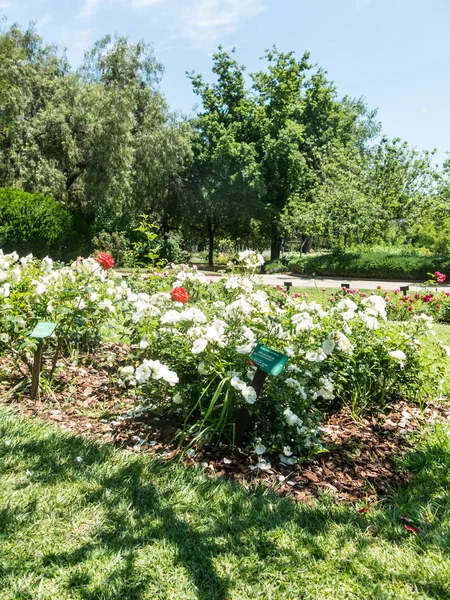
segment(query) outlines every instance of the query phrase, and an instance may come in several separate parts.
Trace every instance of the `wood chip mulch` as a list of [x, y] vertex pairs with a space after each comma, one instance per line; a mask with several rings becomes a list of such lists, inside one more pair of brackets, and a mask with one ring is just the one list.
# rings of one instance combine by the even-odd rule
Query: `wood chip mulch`
[[[330, 416], [323, 426], [323, 441], [326, 451], [300, 464], [289, 466], [281, 464], [279, 455], [263, 456], [271, 465], [267, 470], [256, 469], [257, 457], [249, 451], [222, 448], [188, 452], [182, 459], [186, 464], [196, 464], [210, 476], [221, 476], [246, 486], [256, 482], [264, 483], [281, 494], [288, 495], [299, 501], [309, 501], [326, 493], [339, 501], [364, 501], [368, 503], [384, 499], [389, 499], [394, 489], [407, 484], [413, 475], [397, 468], [395, 459], [405, 454], [413, 445], [412, 435], [424, 425], [433, 422], [450, 422], [449, 404], [429, 403], [422, 412], [414, 403], [398, 402], [383, 411], [355, 421], [346, 408]], [[113, 354], [119, 362], [125, 359], [129, 349], [124, 344], [104, 344], [101, 351], [80, 362], [81, 366], [66, 364], [56, 375], [51, 391], [41, 394], [40, 400], [30, 401], [28, 388], [16, 387], [20, 380], [16, 372], [0, 381], [0, 401], [16, 405], [25, 417], [36, 417], [73, 433], [86, 435], [117, 446], [128, 452], [146, 453], [165, 461], [180, 453], [170, 442], [177, 430], [172, 423], [163, 422], [147, 413], [136, 412], [136, 404], [130, 393], [116, 387], [114, 383], [117, 368], [108, 365], [107, 356]], [[11, 367], [7, 360], [0, 367]]]

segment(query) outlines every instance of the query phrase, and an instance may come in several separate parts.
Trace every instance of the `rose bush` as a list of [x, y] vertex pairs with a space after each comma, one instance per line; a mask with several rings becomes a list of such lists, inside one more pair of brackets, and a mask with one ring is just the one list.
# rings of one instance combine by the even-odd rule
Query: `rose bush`
[[[172, 265], [163, 272], [136, 276], [126, 281], [105, 263], [93, 258], [76, 260], [72, 265], [55, 268], [51, 260], [0, 254], [0, 351], [16, 353], [18, 359], [30, 352], [34, 344], [28, 335], [38, 320], [52, 320], [58, 324], [54, 336], [63, 346], [110, 335], [111, 327], [127, 333], [131, 346], [129, 359], [117, 374], [117, 383], [125, 392], [128, 387], [143, 407], [175, 421], [185, 440], [201, 443], [208, 441], [234, 441], [245, 431], [244, 443], [255, 444], [279, 455], [283, 464], [294, 464], [302, 454], [320, 451], [321, 424], [324, 414], [346, 403], [357, 413], [398, 396], [418, 400], [437, 393], [447, 367], [450, 349], [434, 342], [431, 316], [417, 311], [407, 320], [389, 320], [390, 301], [380, 289], [373, 295], [339, 292], [326, 307], [299, 297], [268, 293], [262, 289], [254, 273], [262, 259], [247, 252], [241, 259], [251, 276], [233, 273], [213, 283], [195, 269], [182, 265]], [[253, 381], [256, 369], [248, 359], [258, 341], [288, 356], [287, 368], [277, 377], [268, 377], [259, 398]]]
[[[405, 321], [415, 317], [419, 314], [425, 314], [433, 317], [434, 320], [446, 323], [450, 323], [450, 291], [439, 289], [439, 284], [444, 283], [447, 276], [438, 271], [430, 275], [430, 279], [424, 283], [421, 290], [417, 292], [411, 292], [404, 294], [400, 289], [390, 290], [386, 290], [379, 286], [377, 290], [369, 294], [383, 297], [386, 302], [386, 307], [388, 318], [397, 321]], [[360, 303], [368, 294], [365, 292], [361, 292], [357, 289], [342, 289], [330, 295], [330, 303], [333, 304], [343, 297], [351, 297], [355, 303]]]
[[55, 269], [52, 259], [35, 260], [32, 255], [20, 258], [14, 253], [5, 255], [0, 250], [0, 353], [11, 352], [16, 356], [30, 362], [30, 354], [36, 342], [28, 336], [38, 321], [52, 321], [58, 323], [54, 335], [60, 346], [76, 345], [82, 348], [91, 347], [100, 340], [101, 327], [108, 326], [116, 315], [120, 317], [123, 309], [118, 306], [123, 303], [131, 291], [121, 277], [103, 267], [95, 258], [79, 259], [69, 266]]
[[[129, 325], [135, 347], [132, 359], [140, 364], [147, 360], [159, 360], [177, 375], [178, 380], [164, 397], [151, 377], [140, 383], [130, 370], [122, 384], [136, 386], [156, 410], [178, 416], [184, 427], [197, 441], [218, 433], [232, 440], [244, 411], [251, 414], [249, 433], [255, 440], [263, 439], [266, 447], [283, 453], [285, 447], [291, 448], [293, 454], [283, 459], [293, 461], [302, 452], [320, 449], [320, 424], [323, 413], [346, 402], [357, 412], [371, 405], [382, 404], [394, 397], [420, 398], [437, 390], [447, 361], [447, 349], [433, 342], [431, 332], [432, 318], [419, 313], [407, 323], [388, 321], [386, 300], [378, 295], [361, 298], [356, 302], [346, 296], [327, 308], [297, 298], [283, 297], [283, 302], [259, 289], [254, 278], [232, 274], [213, 285], [202, 275], [185, 267], [174, 267], [166, 275], [167, 292], [141, 293], [129, 299], [133, 309]], [[288, 366], [282, 375], [268, 379], [259, 399], [252, 385], [255, 369], [249, 364], [249, 356], [258, 341], [289, 356]], [[192, 299], [187, 306], [174, 307], [170, 289], [181, 282]]]

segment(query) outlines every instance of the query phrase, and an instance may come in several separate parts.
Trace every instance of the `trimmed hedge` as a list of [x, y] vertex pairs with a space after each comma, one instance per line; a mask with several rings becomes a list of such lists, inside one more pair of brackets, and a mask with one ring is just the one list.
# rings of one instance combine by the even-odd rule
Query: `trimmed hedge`
[[72, 215], [68, 209], [51, 197], [40, 194], [33, 194], [17, 189], [0, 188], [0, 247], [6, 252], [16, 251], [23, 256], [30, 253], [40, 258], [48, 255], [55, 259], [62, 259], [67, 256], [68, 248], [72, 246], [75, 238]]
[[373, 251], [365, 251], [357, 252], [353, 251], [348, 253], [336, 252], [324, 254], [308, 254], [292, 259], [289, 264], [289, 269], [294, 272], [305, 275], [340, 277], [356, 277], [380, 279], [394, 279], [423, 281], [429, 279], [428, 273], [433, 273], [438, 270], [450, 275], [450, 255], [434, 255], [430, 256], [410, 253], [405, 255], [384, 253]]

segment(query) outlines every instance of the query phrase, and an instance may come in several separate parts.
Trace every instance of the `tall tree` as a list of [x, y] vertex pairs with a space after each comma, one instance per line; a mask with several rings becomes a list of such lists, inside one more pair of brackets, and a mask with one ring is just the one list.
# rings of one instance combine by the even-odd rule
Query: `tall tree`
[[12, 56], [1, 75], [9, 84], [7, 98], [14, 96], [15, 66], [13, 59], [16, 53], [21, 56], [21, 88], [25, 92], [17, 110], [1, 112], [5, 122], [0, 142], [1, 178], [0, 185], [17, 186], [29, 191], [38, 191], [52, 195], [88, 216], [96, 229], [113, 229], [130, 223], [134, 215], [151, 211], [163, 212], [171, 180], [182, 170], [185, 158], [190, 152], [190, 127], [186, 122], [177, 120], [170, 113], [166, 103], [156, 87], [163, 69], [154, 57], [151, 47], [143, 43], [131, 44], [124, 38], [107, 36], [95, 44], [77, 73], [70, 70], [64, 58], [59, 58], [55, 48], [46, 47], [33, 29], [23, 31], [14, 27], [0, 35], [0, 50]]
[[214, 241], [217, 234], [230, 235], [236, 239], [248, 232], [252, 218], [258, 218], [261, 210], [259, 199], [262, 192], [260, 173], [257, 162], [255, 145], [248, 133], [248, 121], [253, 109], [253, 104], [245, 87], [244, 69], [227, 53], [221, 48], [213, 55], [213, 72], [217, 77], [217, 83], [207, 84], [200, 75], [190, 74], [195, 93], [202, 97], [203, 109], [194, 120], [196, 135], [194, 141], [194, 157], [190, 177], [193, 184], [186, 215], [199, 229], [204, 231], [208, 240], [209, 265], [213, 264]]
[[[236, 162], [223, 178], [218, 196], [220, 212], [226, 211], [227, 192], [230, 188], [228, 178], [235, 171], [234, 181], [240, 173], [252, 172], [253, 180], [243, 177], [241, 181], [243, 185], [234, 190], [246, 198], [254, 191], [258, 192], [257, 202], [262, 221], [261, 232], [271, 243], [271, 259], [279, 258], [282, 240], [286, 232], [284, 213], [294, 204], [298, 207], [313, 201], [315, 192], [324, 180], [323, 160], [338, 148], [351, 148], [358, 144], [362, 147], [377, 128], [373, 121], [374, 115], [368, 113], [363, 102], [347, 99], [339, 100], [334, 87], [320, 69], [312, 70], [307, 52], [299, 61], [292, 52], [283, 53], [274, 48], [264, 56], [268, 64], [267, 68], [251, 75], [251, 88], [246, 89], [244, 77], [244, 68], [238, 65], [231, 55], [221, 50], [214, 57], [213, 73], [217, 76], [217, 83], [208, 86], [200, 76], [191, 76], [195, 92], [202, 98], [203, 110], [195, 121], [203, 142], [201, 155], [203, 166], [217, 158], [217, 148], [235, 148], [234, 144], [250, 149], [244, 154], [251, 159], [243, 164]], [[208, 170], [199, 172], [199, 180], [204, 183]], [[214, 182], [219, 181], [218, 171], [210, 169]], [[235, 214], [236, 199], [230, 206], [230, 214]], [[242, 226], [248, 226], [248, 213]], [[218, 143], [227, 138], [228, 144]]]
[[435, 192], [437, 180], [437, 173], [432, 163], [433, 152], [426, 151], [420, 152], [398, 138], [391, 140], [383, 136], [379, 143], [373, 148], [368, 167], [367, 188], [366, 193], [371, 202], [377, 207], [377, 217], [374, 224], [381, 239], [386, 239], [393, 229], [406, 234], [421, 216], [428, 203], [430, 197]]

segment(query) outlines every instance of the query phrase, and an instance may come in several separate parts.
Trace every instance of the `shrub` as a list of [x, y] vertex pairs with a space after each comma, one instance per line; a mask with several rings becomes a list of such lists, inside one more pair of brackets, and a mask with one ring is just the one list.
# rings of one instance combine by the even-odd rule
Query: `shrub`
[[282, 273], [287, 271], [288, 267], [283, 260], [278, 260], [274, 261], [266, 262], [264, 271], [266, 274], [277, 273]]
[[18, 189], [0, 189], [0, 246], [7, 252], [16, 251], [22, 254], [32, 253], [39, 258], [49, 255], [56, 259], [65, 258], [70, 244], [74, 237], [72, 215], [61, 203], [50, 197], [39, 194], [31, 194]]
[[185, 248], [185, 241], [179, 231], [170, 231], [162, 235], [161, 257], [169, 263], [179, 263], [183, 264], [188, 262], [190, 257], [190, 251]]
[[305, 255], [292, 259], [289, 266], [291, 270], [297, 273], [307, 275], [320, 275], [340, 277], [360, 277], [381, 279], [428, 280], [427, 273], [439, 270], [446, 272], [450, 271], [450, 255], [433, 255], [429, 256], [411, 252], [402, 255], [377, 251], [354, 251], [352, 252], [334, 252], [323, 254]]
[[130, 243], [126, 236], [123, 232], [108, 232], [102, 231], [93, 238], [92, 243], [95, 253], [100, 252], [109, 252], [115, 260], [117, 266], [122, 266], [126, 264], [131, 247]]
[[[432, 317], [419, 313], [406, 322], [388, 320], [389, 301], [380, 295], [365, 296], [343, 293], [326, 307], [283, 293], [274, 298], [259, 288], [257, 279], [234, 273], [213, 284], [201, 273], [184, 265], [168, 267], [164, 272], [136, 276], [125, 281], [97, 259], [78, 259], [69, 267], [56, 268], [51, 259], [37, 260], [0, 252], [0, 351], [13, 356], [16, 362], [28, 359], [36, 343], [28, 334], [38, 321], [50, 319], [56, 323], [55, 337], [47, 341], [46, 353], [51, 349], [53, 357], [75, 346], [91, 348], [104, 331], [126, 332], [133, 345], [115, 383], [141, 403], [140, 412], [150, 409], [156, 417], [171, 420], [180, 434], [180, 443], [235, 442], [247, 425], [243, 443], [259, 445], [257, 454], [277, 452], [282, 463], [292, 465], [303, 455], [321, 451], [321, 424], [324, 414], [346, 403], [358, 414], [370, 407], [383, 406], [389, 399], [400, 397], [419, 401], [438, 392], [448, 366], [450, 349], [434, 341], [431, 331]], [[277, 376], [269, 376], [259, 397], [254, 365], [249, 364], [249, 357], [258, 342], [282, 353], [289, 359], [285, 370]], [[238, 255], [248, 273], [255, 273], [261, 264], [262, 256], [247, 251]]]

